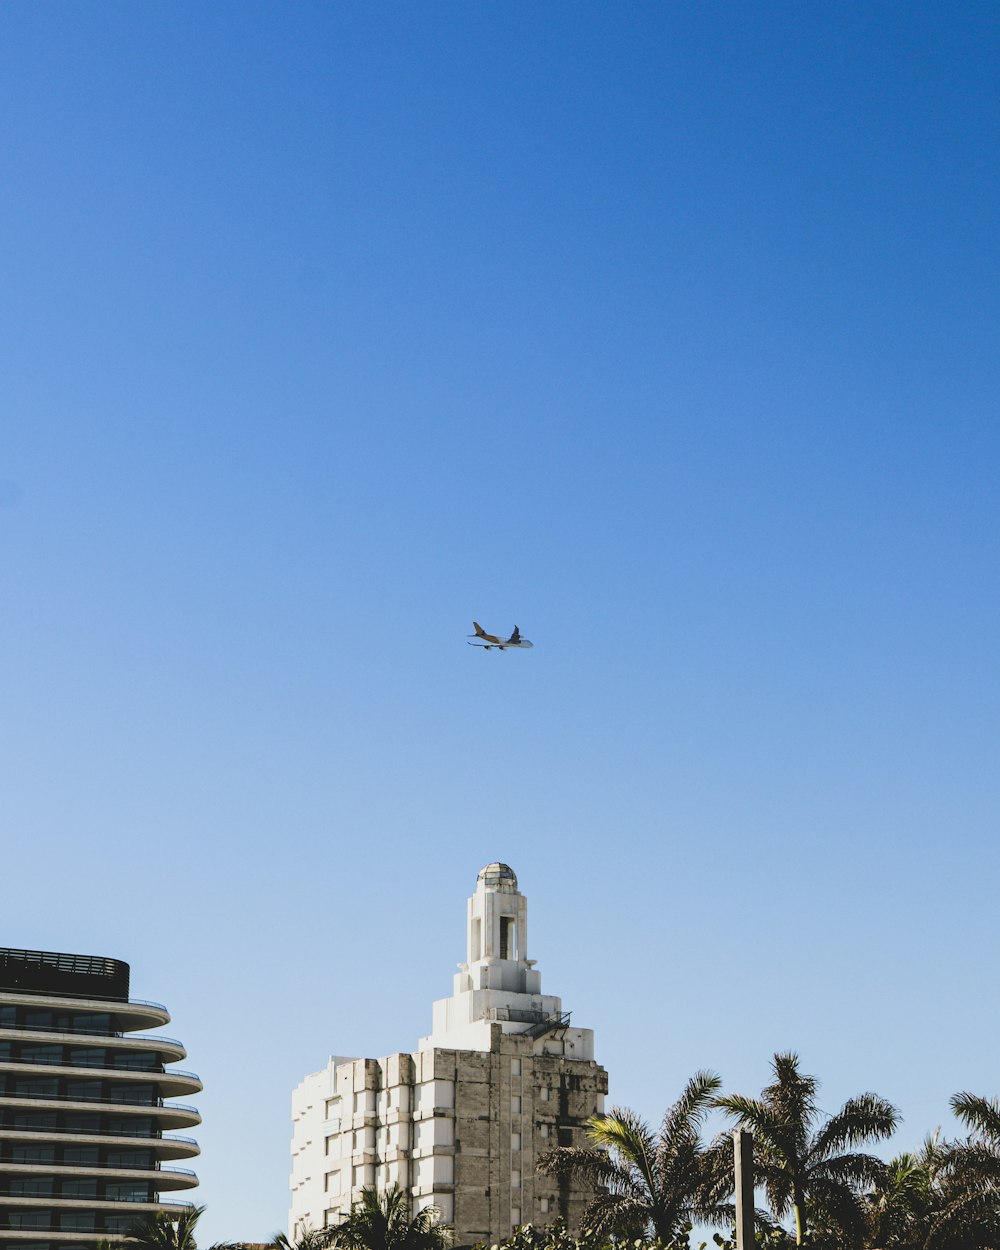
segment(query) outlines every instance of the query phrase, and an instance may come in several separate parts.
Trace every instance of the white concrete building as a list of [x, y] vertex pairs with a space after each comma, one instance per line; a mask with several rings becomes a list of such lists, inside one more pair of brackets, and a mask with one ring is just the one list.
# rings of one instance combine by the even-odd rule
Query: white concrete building
[[592, 1195], [591, 1189], [535, 1173], [536, 1157], [556, 1145], [584, 1144], [586, 1118], [603, 1109], [608, 1074], [593, 1059], [593, 1031], [571, 1027], [558, 997], [541, 994], [540, 975], [527, 957], [527, 906], [512, 869], [498, 862], [482, 869], [468, 906], [467, 955], [454, 979], [454, 994], [433, 1004], [433, 1032], [421, 1040], [416, 1052], [396, 1054], [380, 1060], [331, 1057], [325, 1069], [307, 1076], [292, 1095], [293, 1121], [290, 1234], [339, 1222], [359, 1199], [362, 1186], [402, 1186], [415, 1210], [434, 1203], [444, 1222], [454, 1226], [457, 1246], [496, 1241], [522, 1222], [543, 1223], [562, 1214], [574, 1229]]

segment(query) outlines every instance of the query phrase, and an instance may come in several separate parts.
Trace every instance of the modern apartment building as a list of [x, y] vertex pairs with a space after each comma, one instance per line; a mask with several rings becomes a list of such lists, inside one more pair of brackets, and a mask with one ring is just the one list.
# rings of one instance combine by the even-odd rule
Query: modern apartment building
[[190, 1204], [171, 1195], [198, 1185], [194, 1172], [175, 1163], [199, 1154], [195, 1140], [169, 1132], [200, 1123], [196, 1109], [165, 1100], [201, 1090], [199, 1078], [170, 1066], [187, 1054], [179, 1041], [142, 1031], [166, 1025], [171, 1017], [163, 1005], [129, 998], [129, 966], [121, 961], [100, 957], [0, 947], [0, 1250], [78, 1250], [121, 1233], [133, 1220], [150, 1211], [182, 1212]]
[[593, 1060], [593, 1031], [572, 1027], [559, 998], [541, 993], [540, 975], [527, 955], [527, 903], [509, 866], [497, 862], [482, 869], [468, 906], [467, 957], [455, 977], [453, 995], [434, 1004], [432, 1033], [420, 1041], [417, 1051], [374, 1060], [333, 1056], [324, 1069], [307, 1077], [294, 1092], [290, 1233], [335, 1224], [349, 1212], [364, 1186], [402, 1186], [416, 1211], [432, 1203], [439, 1208], [442, 1221], [454, 1227], [457, 1246], [496, 1241], [522, 1223], [544, 1223], [561, 1214], [575, 1230], [594, 1192], [587, 1187], [536, 1173], [538, 1155], [558, 1145], [585, 1145], [585, 1119], [603, 1109], [608, 1073]]

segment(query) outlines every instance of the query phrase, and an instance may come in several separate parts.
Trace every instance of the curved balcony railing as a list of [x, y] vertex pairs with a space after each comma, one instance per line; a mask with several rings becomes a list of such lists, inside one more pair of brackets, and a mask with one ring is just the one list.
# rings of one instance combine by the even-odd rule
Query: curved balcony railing
[[[116, 1066], [110, 1065], [104, 1060], [73, 1059], [68, 1061], [46, 1057], [20, 1055], [1, 1062], [18, 1065], [38, 1065], [68, 1069], [89, 1068], [103, 1070], [120, 1074], [133, 1072], [153, 1076], [168, 1074], [163, 1067]], [[181, 1075], [191, 1077], [194, 1073], [171, 1069]]]
[[159, 1043], [163, 1043], [185, 1049], [184, 1045], [177, 1039], [161, 1035], [133, 1033], [111, 1030], [94, 1030], [82, 1031], [55, 1026], [33, 1025], [0, 1025], [0, 1034], [31, 1033], [55, 1033], [74, 1038], [103, 1038], [127, 1040], [131, 1043], [154, 1046]]
[[111, 1108], [122, 1107], [137, 1107], [199, 1114], [196, 1107], [159, 1098], [152, 1101], [119, 1097], [111, 1098], [102, 1093], [95, 1095], [80, 1094], [66, 1095], [25, 1091], [16, 1091], [5, 1094], [0, 1093], [0, 1098], [16, 1100], [37, 1100], [53, 1102], [63, 1106], [68, 1103], [90, 1103], [103, 1105]]

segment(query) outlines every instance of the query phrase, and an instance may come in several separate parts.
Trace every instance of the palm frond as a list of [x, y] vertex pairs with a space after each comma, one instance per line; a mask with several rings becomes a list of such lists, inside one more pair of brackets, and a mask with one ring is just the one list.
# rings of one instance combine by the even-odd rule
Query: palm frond
[[593, 1116], [587, 1121], [589, 1137], [596, 1147], [611, 1151], [620, 1163], [637, 1170], [650, 1193], [656, 1193], [657, 1181], [654, 1162], [655, 1141], [653, 1135], [642, 1119], [629, 1109], [614, 1107], [610, 1112], [602, 1116]]
[[831, 1117], [817, 1134], [809, 1151], [810, 1159], [823, 1160], [833, 1153], [869, 1140], [878, 1140], [889, 1136], [894, 1132], [898, 1122], [898, 1111], [888, 1101], [872, 1093], [865, 1093], [848, 1100], [837, 1114]]
[[707, 1071], [698, 1071], [687, 1083], [680, 1097], [665, 1113], [660, 1132], [661, 1141], [669, 1142], [681, 1137], [698, 1137], [707, 1113], [713, 1105], [713, 1098], [723, 1084], [718, 1074]]
[[807, 1173], [809, 1185], [819, 1178], [840, 1184], [849, 1185], [858, 1188], [866, 1187], [873, 1188], [884, 1184], [887, 1170], [885, 1161], [875, 1156], [862, 1153], [847, 1153], [815, 1164]]
[[951, 1097], [950, 1104], [955, 1114], [967, 1128], [985, 1138], [995, 1147], [1000, 1148], [1000, 1103], [995, 1099], [988, 1099], [965, 1092], [960, 1092]]

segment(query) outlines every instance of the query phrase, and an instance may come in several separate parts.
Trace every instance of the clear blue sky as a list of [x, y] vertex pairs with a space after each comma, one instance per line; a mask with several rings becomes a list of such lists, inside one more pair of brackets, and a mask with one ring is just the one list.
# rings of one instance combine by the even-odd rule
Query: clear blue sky
[[[999, 14], [985, 4], [48, 4], [0, 9], [2, 195], [0, 199], [0, 794], [4, 944], [109, 954], [131, 961], [135, 995], [164, 1000], [205, 1084], [200, 1168], [206, 1237], [263, 1239], [285, 1221], [289, 1089], [332, 1052], [377, 1055], [414, 1047], [464, 950], [464, 904], [482, 862], [510, 861], [531, 903], [531, 954], [578, 1024], [593, 1026], [615, 1099], [655, 1119], [696, 1067], [719, 1069], [731, 1090], [757, 1091], [775, 1049], [798, 1048], [830, 1106], [872, 1088], [902, 1108], [901, 1147], [943, 1121], [955, 1089], [995, 1095], [998, 760]], [[536, 649], [502, 656], [465, 647], [471, 617], [498, 631], [519, 625]]]

